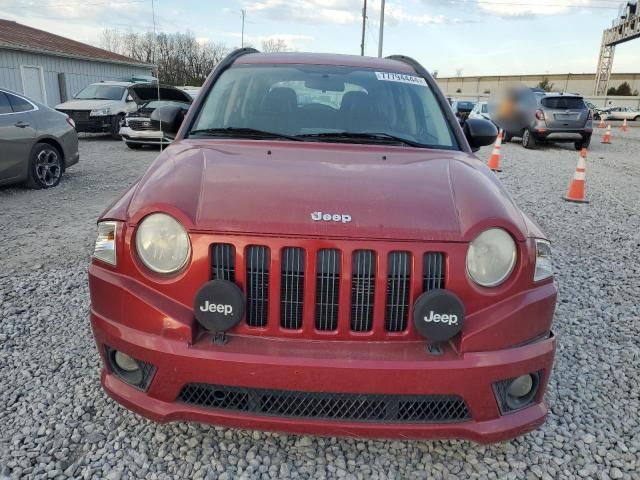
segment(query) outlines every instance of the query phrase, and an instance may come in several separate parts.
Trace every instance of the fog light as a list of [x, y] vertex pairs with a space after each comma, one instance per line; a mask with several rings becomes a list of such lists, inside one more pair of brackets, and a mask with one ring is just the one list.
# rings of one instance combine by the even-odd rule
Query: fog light
[[526, 406], [527, 406], [533, 402], [539, 388], [539, 373], [523, 375], [515, 378], [509, 382], [506, 390], [505, 401], [508, 410], [517, 410]]
[[127, 372], [133, 372], [139, 369], [138, 363], [134, 359], [127, 355], [119, 351], [116, 351], [114, 357], [115, 364], [121, 369]]

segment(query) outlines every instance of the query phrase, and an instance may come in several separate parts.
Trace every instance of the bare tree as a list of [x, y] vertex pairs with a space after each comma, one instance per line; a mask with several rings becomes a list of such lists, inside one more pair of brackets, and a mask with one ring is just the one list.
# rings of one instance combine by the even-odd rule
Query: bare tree
[[290, 50], [285, 40], [280, 38], [274, 38], [270, 39], [264, 40], [261, 42], [263, 52], [284, 52]]

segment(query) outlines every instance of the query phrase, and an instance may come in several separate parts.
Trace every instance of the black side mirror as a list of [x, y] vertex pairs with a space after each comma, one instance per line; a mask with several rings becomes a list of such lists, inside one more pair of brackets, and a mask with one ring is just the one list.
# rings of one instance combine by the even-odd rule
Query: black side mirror
[[489, 120], [474, 118], [467, 118], [464, 124], [463, 129], [466, 138], [473, 152], [475, 152], [481, 147], [494, 143], [497, 137], [498, 131], [495, 125]]
[[159, 130], [160, 130], [169, 137], [174, 138], [180, 128], [186, 111], [183, 108], [175, 106], [164, 106], [158, 108], [153, 111], [150, 118], [153, 126]]

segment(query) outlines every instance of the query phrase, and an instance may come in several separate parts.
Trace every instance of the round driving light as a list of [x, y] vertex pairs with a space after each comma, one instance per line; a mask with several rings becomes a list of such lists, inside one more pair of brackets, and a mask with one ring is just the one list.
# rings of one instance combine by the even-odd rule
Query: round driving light
[[189, 237], [186, 231], [176, 219], [164, 213], [155, 213], [144, 218], [138, 227], [135, 236], [136, 249], [139, 257], [148, 268], [156, 272], [165, 274], [177, 272], [187, 264], [191, 249]]
[[419, 297], [414, 304], [413, 311], [413, 324], [417, 331], [429, 340], [433, 342], [440, 342], [448, 340], [453, 337], [461, 330], [464, 323], [465, 314], [463, 302], [453, 293], [445, 289], [436, 289], [424, 293]]
[[509, 386], [507, 392], [508, 395], [515, 397], [524, 397], [530, 393], [534, 383], [531, 375], [527, 374], [527, 375], [520, 376], [513, 380]]
[[218, 333], [222, 333], [232, 328], [239, 323], [244, 314], [244, 297], [242, 292], [236, 284], [232, 282], [224, 280], [217, 279], [205, 283], [196, 294], [194, 305], [194, 316], [201, 325], [208, 330]]
[[477, 284], [486, 287], [492, 287], [500, 285], [511, 275], [516, 263], [517, 251], [515, 242], [509, 233], [499, 228], [491, 228], [481, 233], [471, 242], [467, 253], [466, 266], [469, 277]]
[[129, 372], [133, 372], [139, 369], [138, 363], [134, 359], [127, 355], [119, 351], [116, 351], [114, 357], [115, 364], [124, 371]]

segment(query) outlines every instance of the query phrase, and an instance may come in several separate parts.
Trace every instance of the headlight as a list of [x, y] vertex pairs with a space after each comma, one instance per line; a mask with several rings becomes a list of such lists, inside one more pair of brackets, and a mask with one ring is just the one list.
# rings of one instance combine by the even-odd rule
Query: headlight
[[139, 257], [148, 268], [159, 273], [172, 273], [181, 269], [187, 262], [190, 252], [190, 241], [187, 233], [180, 223], [172, 217], [163, 213], [157, 213], [147, 216], [138, 226], [135, 238], [136, 249]]
[[494, 287], [504, 282], [510, 275], [515, 265], [517, 256], [516, 245], [510, 234], [499, 228], [490, 228], [479, 235], [471, 242], [467, 254], [466, 264], [468, 273], [471, 279], [478, 284], [485, 287]]
[[536, 260], [534, 277], [534, 281], [537, 282], [553, 276], [552, 260], [551, 255], [551, 246], [548, 241], [540, 239], [535, 239], [536, 247]]
[[110, 108], [105, 108], [101, 109], [95, 109], [90, 111], [90, 116], [106, 116], [111, 114], [111, 112]]
[[98, 222], [98, 234], [94, 249], [93, 257], [112, 265], [116, 265], [116, 240], [117, 222], [112, 221]]

